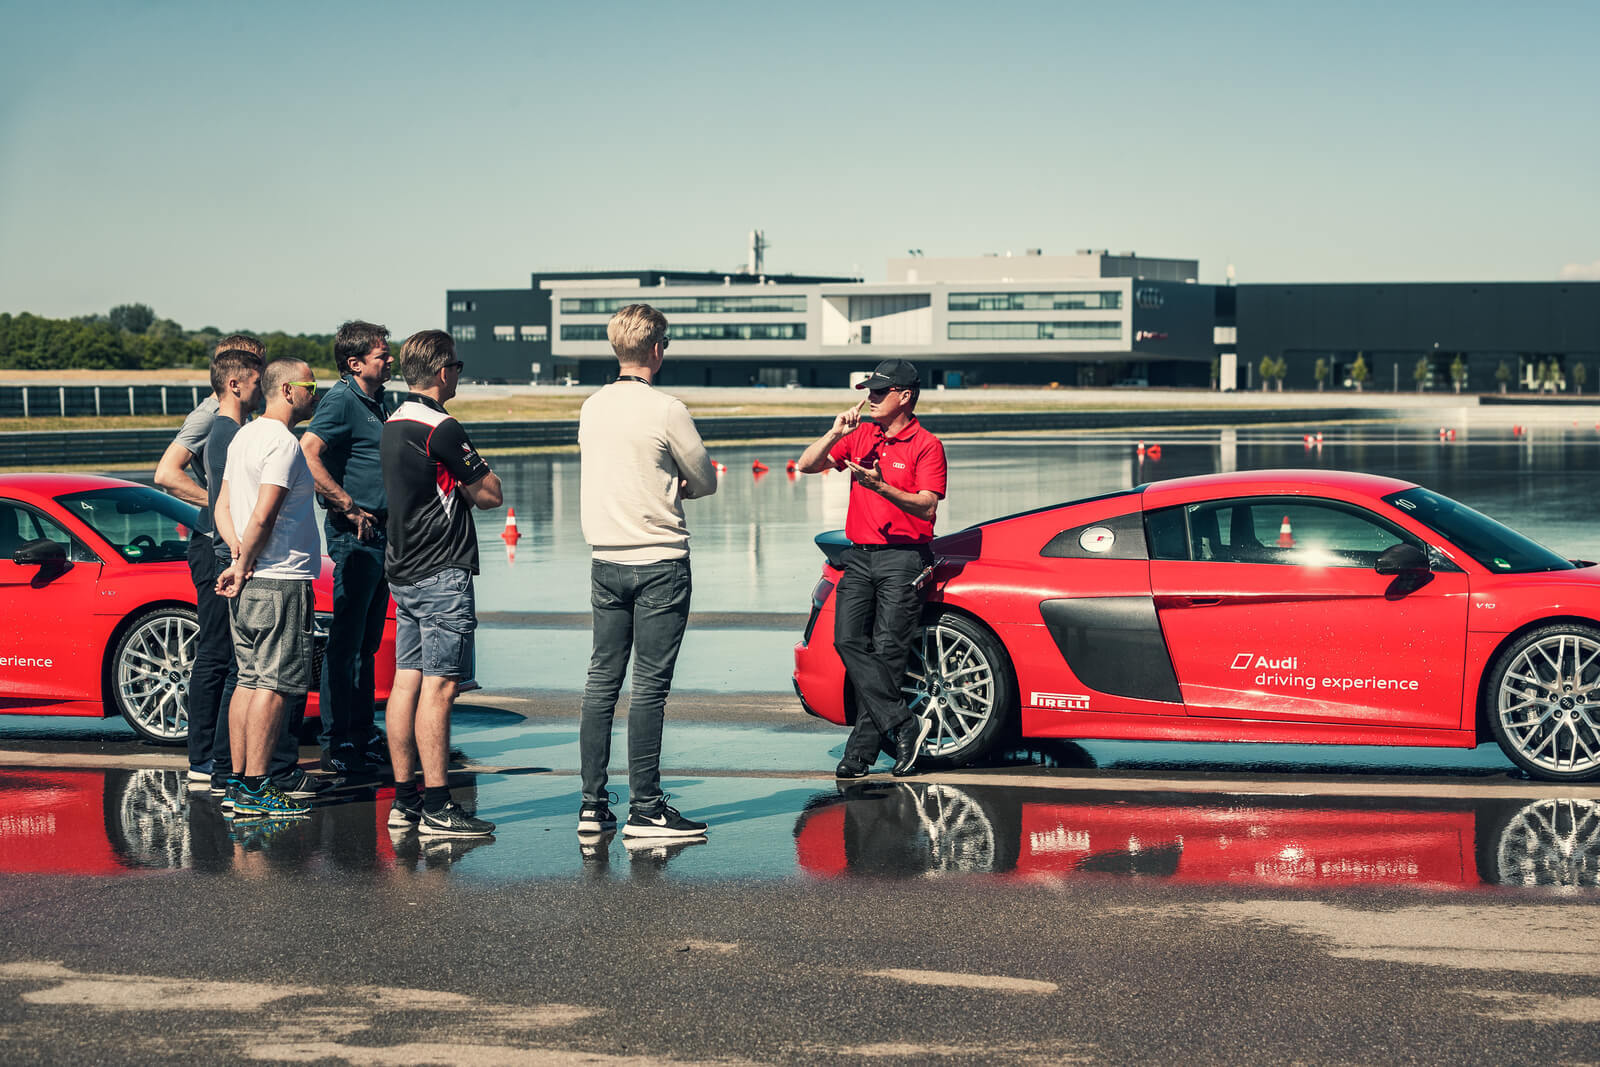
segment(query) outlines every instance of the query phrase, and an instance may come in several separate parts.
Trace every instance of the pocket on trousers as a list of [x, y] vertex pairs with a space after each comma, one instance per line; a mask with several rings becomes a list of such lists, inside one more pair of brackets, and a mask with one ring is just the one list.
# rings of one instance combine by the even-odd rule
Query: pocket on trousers
[[649, 569], [663, 568], [663, 574], [641, 575], [641, 590], [635, 601], [641, 606], [658, 609], [669, 608], [687, 601], [693, 588], [689, 566], [686, 561], [675, 561], [665, 565], [650, 565]]

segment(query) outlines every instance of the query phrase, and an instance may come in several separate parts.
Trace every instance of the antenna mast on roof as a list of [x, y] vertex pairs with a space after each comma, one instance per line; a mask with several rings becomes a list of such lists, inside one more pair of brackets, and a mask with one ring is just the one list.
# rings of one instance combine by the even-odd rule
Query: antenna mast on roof
[[749, 259], [746, 272], [752, 276], [764, 274], [764, 254], [769, 245], [762, 230], [751, 230], [749, 236]]

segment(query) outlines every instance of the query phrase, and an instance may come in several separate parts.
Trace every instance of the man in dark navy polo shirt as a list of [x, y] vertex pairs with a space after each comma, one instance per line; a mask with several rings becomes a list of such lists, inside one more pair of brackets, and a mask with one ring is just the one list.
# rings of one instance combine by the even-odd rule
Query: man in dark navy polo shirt
[[[911, 713], [900, 691], [923, 603], [919, 577], [931, 561], [930, 548], [938, 504], [946, 492], [946, 461], [941, 441], [922, 427], [913, 413], [921, 387], [915, 366], [906, 360], [886, 360], [857, 388], [869, 390], [867, 399], [837, 416], [830, 430], [805, 450], [796, 466], [804, 473], [850, 469], [852, 478], [845, 532], [852, 544], [835, 595], [835, 646], [857, 695], [857, 718], [836, 775], [854, 779], [868, 774], [885, 736], [894, 739], [894, 776], [910, 775], [932, 723]], [[872, 422], [862, 421], [860, 408], [869, 402]]]
[[384, 422], [393, 410], [385, 390], [392, 360], [386, 327], [358, 320], [341, 324], [334, 341], [334, 357], [342, 378], [322, 399], [300, 443], [324, 507], [327, 549], [334, 566], [333, 610], [320, 685], [322, 768], [347, 774], [388, 761], [386, 740], [375, 725], [375, 656], [381, 643], [390, 592], [383, 573], [388, 509], [379, 451]]

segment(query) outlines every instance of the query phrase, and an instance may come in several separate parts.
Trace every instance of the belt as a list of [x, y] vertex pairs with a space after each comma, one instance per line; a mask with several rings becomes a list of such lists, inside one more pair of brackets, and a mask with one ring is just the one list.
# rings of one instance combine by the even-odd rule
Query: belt
[[912, 543], [882, 543], [854, 544], [854, 548], [867, 552], [889, 550], [902, 550], [923, 551], [928, 549], [928, 542], [916, 542]]

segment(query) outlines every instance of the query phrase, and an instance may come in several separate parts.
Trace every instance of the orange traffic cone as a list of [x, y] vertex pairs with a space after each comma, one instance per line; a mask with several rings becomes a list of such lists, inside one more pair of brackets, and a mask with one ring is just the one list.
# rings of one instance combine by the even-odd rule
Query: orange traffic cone
[[752, 464], [752, 471], [758, 473], [764, 473], [769, 470], [768, 466], [756, 459]]
[[790, 473], [797, 473], [798, 469], [798, 465], [796, 460], [792, 459], [786, 462], [786, 471]]
[[1293, 548], [1295, 543], [1292, 533], [1289, 517], [1285, 515], [1282, 520], [1277, 543], [1279, 548]]
[[520, 539], [520, 533], [517, 527], [514, 508], [508, 508], [503, 532], [501, 538], [507, 546], [515, 546]]
[[1161, 457], [1161, 446], [1158, 444], [1152, 444], [1145, 449], [1143, 454], [1153, 461], [1159, 461]]

